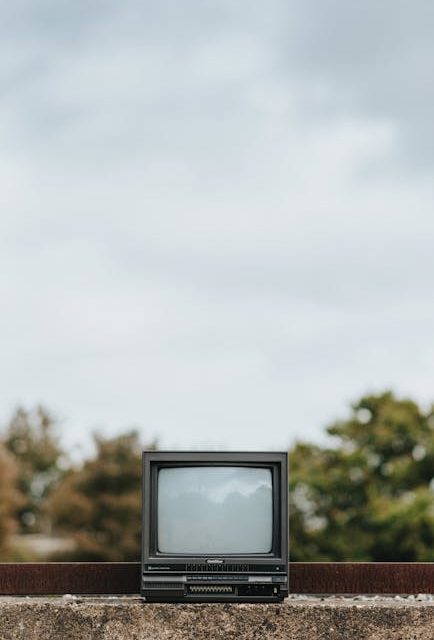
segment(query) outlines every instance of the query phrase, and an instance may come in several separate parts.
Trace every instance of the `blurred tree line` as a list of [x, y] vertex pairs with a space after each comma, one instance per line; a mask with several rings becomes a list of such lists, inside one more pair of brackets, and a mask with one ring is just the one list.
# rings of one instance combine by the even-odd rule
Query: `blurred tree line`
[[97, 434], [93, 436], [95, 453], [80, 464], [73, 464], [60, 444], [59, 426], [53, 416], [42, 406], [30, 411], [19, 407], [0, 433], [0, 561], [27, 560], [34, 559], [16, 543], [33, 533], [45, 537], [63, 536], [71, 541], [71, 550], [51, 553], [45, 560], [134, 561], [140, 558], [141, 502], [141, 450], [156, 448], [156, 443], [141, 443], [137, 431], [127, 432], [111, 439]]
[[434, 561], [434, 406], [425, 411], [411, 400], [397, 398], [389, 392], [383, 394], [364, 397], [354, 404], [348, 417], [328, 427], [327, 432], [333, 439], [333, 446], [322, 447], [306, 443], [297, 443], [290, 452], [290, 522], [291, 558], [296, 561]]
[[[397, 398], [391, 392], [363, 397], [352, 405], [348, 417], [326, 428], [329, 444], [322, 446], [299, 441], [290, 450], [290, 538], [291, 560], [299, 561], [432, 561], [434, 557], [434, 407], [424, 410], [411, 400]], [[71, 542], [70, 550], [49, 554], [46, 560], [133, 561], [140, 558], [140, 502], [141, 452], [143, 448], [156, 448], [156, 443], [142, 443], [134, 430], [110, 439], [94, 434], [94, 453], [79, 464], [72, 464], [59, 439], [59, 426], [53, 416], [42, 406], [29, 411], [19, 407], [0, 433], [0, 561], [32, 558], [22, 553], [18, 542], [35, 534], [47, 537], [64, 537]]]

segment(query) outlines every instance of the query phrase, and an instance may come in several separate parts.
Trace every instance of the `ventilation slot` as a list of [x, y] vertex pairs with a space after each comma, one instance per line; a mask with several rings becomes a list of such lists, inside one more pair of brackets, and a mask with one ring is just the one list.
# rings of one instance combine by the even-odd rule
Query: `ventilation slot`
[[206, 594], [208, 593], [213, 594], [234, 593], [234, 587], [230, 585], [192, 585], [188, 587], [188, 592], [192, 594]]

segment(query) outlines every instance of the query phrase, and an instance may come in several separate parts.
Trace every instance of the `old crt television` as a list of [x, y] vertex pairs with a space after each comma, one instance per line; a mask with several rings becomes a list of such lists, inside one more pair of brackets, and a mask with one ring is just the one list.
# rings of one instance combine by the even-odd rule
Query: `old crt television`
[[166, 452], [144, 451], [143, 456], [142, 566], [141, 594], [148, 602], [274, 602], [282, 600], [288, 593], [288, 485], [287, 454], [270, 452]]

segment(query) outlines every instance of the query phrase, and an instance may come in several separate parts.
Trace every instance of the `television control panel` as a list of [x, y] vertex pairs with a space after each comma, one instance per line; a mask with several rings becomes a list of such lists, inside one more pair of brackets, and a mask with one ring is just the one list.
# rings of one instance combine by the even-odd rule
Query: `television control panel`
[[[142, 576], [142, 596], [149, 602], [269, 602], [279, 602], [288, 595], [288, 573], [286, 565], [254, 566], [245, 564], [233, 565], [212, 565], [214, 566], [189, 564], [184, 567], [177, 567], [178, 571], [171, 567], [166, 569], [157, 565], [148, 565]], [[253, 567], [261, 570], [253, 573]], [[166, 570], [170, 570], [170, 575], [165, 574]]]

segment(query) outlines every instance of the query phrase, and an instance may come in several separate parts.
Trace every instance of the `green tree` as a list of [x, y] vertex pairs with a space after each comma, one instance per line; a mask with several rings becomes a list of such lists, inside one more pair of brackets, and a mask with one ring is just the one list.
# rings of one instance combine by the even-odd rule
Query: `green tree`
[[[105, 438], [98, 435], [94, 436], [96, 455], [91, 459], [85, 461], [80, 468], [70, 471], [65, 477], [50, 500], [50, 510], [56, 530], [71, 536], [75, 543], [75, 551], [69, 555], [68, 559], [87, 561], [137, 561], [140, 557], [141, 517], [141, 447], [137, 432], [133, 431], [114, 438]], [[155, 448], [154, 444], [147, 448]]]
[[50, 528], [50, 523], [44, 508], [45, 501], [62, 475], [65, 461], [65, 455], [59, 443], [56, 431], [56, 422], [52, 415], [42, 406], [38, 406], [34, 410], [28, 411], [21, 407], [16, 410], [6, 427], [3, 439], [4, 445], [16, 460], [18, 477], [18, 487], [23, 497], [17, 511], [17, 516], [22, 533], [37, 532], [48, 532]]
[[17, 526], [15, 518], [15, 512], [21, 501], [21, 497], [19, 492], [16, 487], [17, 473], [17, 469], [16, 464], [13, 458], [1, 443], [0, 445], [0, 561], [6, 561], [10, 559], [11, 549], [11, 544], [10, 535], [16, 530]]
[[299, 442], [290, 452], [290, 516], [291, 558], [295, 560], [434, 561], [434, 408], [424, 411], [412, 400], [396, 398], [391, 392], [364, 397], [353, 405], [349, 417], [330, 426], [326, 431], [336, 442], [335, 446], [321, 447]]

